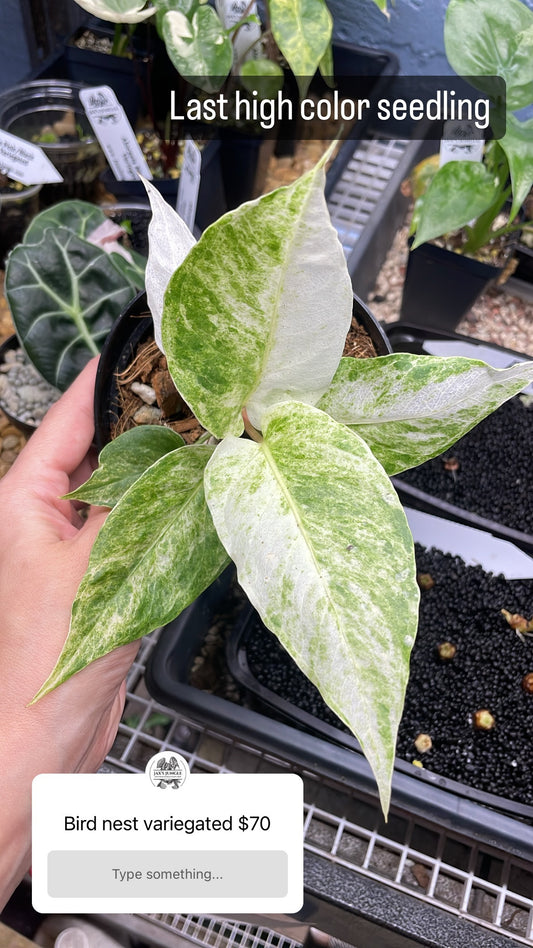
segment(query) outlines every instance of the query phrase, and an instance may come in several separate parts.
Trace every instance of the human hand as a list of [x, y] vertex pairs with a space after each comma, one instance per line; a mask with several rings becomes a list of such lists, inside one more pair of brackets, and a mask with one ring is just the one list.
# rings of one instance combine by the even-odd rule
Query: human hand
[[4, 890], [0, 881], [0, 905], [29, 865], [31, 780], [39, 772], [92, 772], [98, 769], [114, 739], [122, 711], [125, 693], [124, 678], [136, 654], [138, 642], [122, 646], [91, 664], [33, 706], [27, 706], [53, 668], [67, 636], [72, 602], [87, 566], [91, 547], [108, 510], [92, 508], [84, 522], [71, 502], [60, 498], [85, 480], [91, 472], [90, 447], [93, 435], [93, 393], [97, 359], [90, 363], [60, 400], [53, 406], [12, 467], [0, 482], [0, 601], [1, 605], [0, 638], [2, 749], [0, 755], [0, 825], [0, 880], [8, 879]]

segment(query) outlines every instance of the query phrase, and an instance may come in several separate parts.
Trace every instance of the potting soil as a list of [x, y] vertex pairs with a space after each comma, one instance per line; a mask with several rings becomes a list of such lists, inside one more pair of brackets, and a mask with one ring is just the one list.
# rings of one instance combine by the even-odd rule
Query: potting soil
[[469, 432], [445, 453], [399, 475], [400, 480], [436, 498], [521, 532], [533, 534], [532, 472], [533, 468], [533, 406], [529, 395], [512, 398]]
[[[465, 565], [461, 558], [416, 546], [418, 573], [429, 574], [434, 584], [421, 590], [419, 629], [412, 655], [410, 676], [397, 747], [397, 756], [450, 779], [514, 801], [533, 805], [533, 693], [526, 692], [521, 682], [533, 669], [533, 637], [519, 637], [500, 612], [502, 608], [530, 619], [533, 613], [533, 580], [510, 580], [484, 572], [481, 567]], [[250, 669], [260, 683], [297, 706], [335, 726], [346, 730], [282, 647], [257, 618], [247, 638], [247, 653]], [[486, 731], [475, 726], [477, 711], [489, 711], [495, 723]], [[438, 645], [448, 641], [456, 647], [454, 658], [444, 661], [439, 657]], [[423, 753], [414, 745], [418, 735], [429, 735], [431, 748]]]

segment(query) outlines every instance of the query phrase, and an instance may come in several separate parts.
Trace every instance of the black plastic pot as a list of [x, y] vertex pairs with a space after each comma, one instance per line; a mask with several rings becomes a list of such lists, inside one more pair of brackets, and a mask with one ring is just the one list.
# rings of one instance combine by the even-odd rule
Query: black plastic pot
[[[124, 56], [117, 56], [77, 46], [75, 41], [86, 31], [84, 26], [66, 42], [64, 49], [64, 69], [66, 77], [74, 81], [93, 86], [108, 85], [113, 89], [130, 122], [134, 128], [142, 107], [146, 109], [148, 98], [150, 57], [144, 52], [139, 50], [132, 58]], [[97, 38], [101, 37], [112, 38], [112, 33], [104, 30], [93, 30]]]
[[[120, 411], [116, 375], [130, 364], [139, 345], [147, 340], [153, 333], [152, 319], [147, 306], [146, 293], [141, 291], [119, 318], [111, 330], [103, 347], [98, 368], [95, 387], [95, 443], [99, 451], [111, 440], [111, 431], [118, 418]], [[390, 344], [383, 330], [366, 305], [354, 294], [353, 303], [353, 315], [359, 324], [365, 328], [379, 356], [391, 352]]]
[[[314, 771], [375, 795], [368, 767], [353, 736], [302, 711], [291, 702], [280, 698], [250, 675], [240, 633], [231, 637], [228, 652], [233, 672], [251, 695], [246, 706], [191, 686], [191, 668], [211, 627], [219, 622], [221, 610], [225, 609], [233, 573], [228, 571], [177, 619], [163, 630], [149, 662], [146, 678], [149, 691], [157, 701], [177, 709], [203, 724], [252, 743], [264, 751], [281, 754], [299, 767], [311, 767]], [[494, 844], [503, 832], [508, 850], [531, 858], [533, 851], [533, 827], [526, 824], [533, 819], [533, 807], [483, 792], [397, 758], [393, 781], [393, 804], [476, 838]], [[442, 541], [445, 550], [464, 551], [466, 530], [466, 556], [488, 564], [489, 569], [509, 568], [508, 545], [494, 540], [498, 553], [480, 532], [449, 523]], [[427, 544], [428, 536], [438, 545], [441, 523], [414, 511], [409, 519], [415, 536], [421, 536]], [[524, 557], [524, 571], [533, 576], [531, 559], [518, 551], [516, 555]], [[427, 519], [420, 528], [416, 518]]]
[[[0, 408], [12, 424], [28, 438], [36, 431], [37, 425], [26, 421], [8, 409], [0, 399]], [[0, 346], [0, 366], [6, 363], [6, 354], [10, 351], [14, 351], [20, 348], [20, 343], [16, 334], [11, 334]]]
[[533, 248], [521, 243], [519, 243], [516, 249], [515, 254], [518, 262], [517, 267], [513, 274], [514, 278], [518, 279], [533, 285]]
[[[502, 368], [518, 361], [527, 361], [531, 358], [525, 354], [511, 350], [455, 333], [446, 333], [435, 330], [429, 331], [408, 323], [398, 322], [387, 327], [387, 335], [394, 351], [403, 351], [434, 355], [454, 355], [480, 359], [496, 367]], [[533, 554], [533, 535], [524, 529], [515, 529], [500, 522], [494, 517], [483, 516], [448, 499], [441, 498], [408, 482], [404, 473], [393, 477], [393, 483], [402, 501], [412, 507], [487, 531], [493, 535], [512, 542], [528, 553]], [[512, 502], [512, 484], [519, 463], [520, 449], [518, 444], [515, 453], [509, 453], [501, 462], [508, 471], [505, 486], [510, 492], [510, 502]], [[486, 461], [480, 463], [479, 478], [483, 478], [485, 483], [495, 476], [487, 449]], [[484, 424], [492, 425], [495, 421], [493, 416], [486, 423], [482, 422], [476, 430], [481, 437]], [[527, 465], [522, 464], [523, 477], [527, 482], [530, 476], [530, 470]], [[530, 433], [524, 428], [521, 436], [529, 442]], [[454, 454], [453, 447], [446, 452], [447, 457]], [[454, 477], [460, 478], [460, 470]]]
[[0, 267], [3, 267], [7, 255], [12, 248], [23, 239], [24, 234], [32, 219], [39, 212], [39, 197], [41, 185], [28, 186], [20, 191], [10, 190], [0, 193]]
[[400, 319], [427, 328], [453, 330], [492, 281], [500, 275], [502, 268], [488, 264], [429, 243], [425, 243], [409, 252], [400, 313]]
[[[196, 214], [196, 226], [202, 231], [226, 212], [227, 208], [223, 185], [220, 158], [220, 143], [217, 139], [207, 142], [202, 152], [201, 176]], [[108, 191], [120, 201], [133, 201], [146, 200], [146, 190], [140, 180], [117, 181], [109, 168], [101, 174], [101, 180]], [[160, 179], [154, 178], [151, 183], [155, 186], [168, 203], [175, 207], [177, 201], [179, 186], [179, 178], [170, 178]]]

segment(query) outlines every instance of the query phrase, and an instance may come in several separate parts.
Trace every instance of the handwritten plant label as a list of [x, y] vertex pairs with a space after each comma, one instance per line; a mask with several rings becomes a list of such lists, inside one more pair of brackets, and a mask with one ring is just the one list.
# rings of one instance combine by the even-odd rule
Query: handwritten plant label
[[8, 177], [25, 185], [59, 183], [63, 181], [63, 177], [40, 147], [5, 131], [0, 131], [0, 172]]
[[123, 108], [118, 101], [116, 95], [110, 87], [105, 85], [81, 90], [80, 97], [88, 119], [117, 180], [136, 180], [140, 174], [151, 180], [152, 175]]
[[176, 211], [192, 232], [194, 226], [201, 176], [201, 151], [191, 138], [187, 137], [185, 143], [182, 168], [180, 174]]

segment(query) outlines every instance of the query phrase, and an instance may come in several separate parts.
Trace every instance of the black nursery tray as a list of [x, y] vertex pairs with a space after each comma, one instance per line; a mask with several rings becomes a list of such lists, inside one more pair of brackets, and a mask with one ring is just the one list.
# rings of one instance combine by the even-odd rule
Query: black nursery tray
[[[147, 670], [147, 686], [156, 700], [176, 708], [203, 724], [252, 743], [268, 753], [280, 754], [302, 768], [308, 768], [370, 794], [376, 793], [373, 777], [355, 739], [337, 726], [335, 720], [323, 721], [277, 695], [250, 675], [241, 637], [229, 643], [228, 649], [231, 671], [252, 696], [242, 704], [202, 691], [190, 684], [191, 668], [201, 650], [208, 631], [220, 621], [218, 615], [232, 582], [233, 572], [227, 572], [176, 620], [164, 629]], [[397, 758], [394, 772], [392, 801], [394, 805], [482, 840], [503, 846], [512, 852], [530, 859], [533, 852], [533, 806], [475, 788], [432, 771], [429, 763], [421, 769], [408, 761]], [[480, 564], [488, 571], [496, 574], [504, 569], [511, 582], [528, 578], [533, 598], [533, 560], [518, 548], [468, 527], [415, 511], [409, 511], [410, 524], [416, 540], [427, 547], [435, 544], [446, 553], [461, 554], [468, 564]], [[533, 724], [533, 696], [523, 693], [524, 700]], [[522, 646], [533, 670], [533, 645], [527, 644]], [[502, 635], [514, 639], [515, 633], [502, 621]], [[498, 663], [501, 653], [498, 646], [487, 660]], [[519, 766], [522, 772], [528, 769], [527, 761]], [[412, 725], [425, 731], [422, 722]], [[485, 733], [481, 737], [490, 739], [493, 735]]]
[[[482, 529], [516, 544], [526, 551], [533, 554], [533, 505], [532, 501], [533, 429], [533, 405], [527, 408], [519, 396], [515, 396], [439, 457], [392, 478], [394, 485], [402, 501], [412, 507]], [[504, 368], [518, 361], [527, 361], [533, 357], [460, 334], [425, 329], [398, 321], [385, 327], [393, 351], [446, 356], [463, 356], [480, 359], [497, 368]], [[457, 470], [444, 468], [444, 460], [454, 458], [460, 463]], [[532, 394], [533, 386], [527, 386], [522, 394]]]

